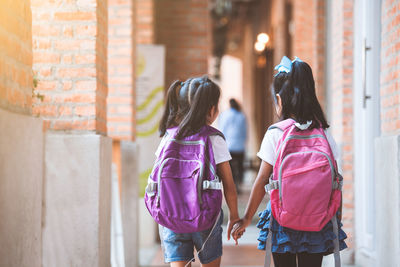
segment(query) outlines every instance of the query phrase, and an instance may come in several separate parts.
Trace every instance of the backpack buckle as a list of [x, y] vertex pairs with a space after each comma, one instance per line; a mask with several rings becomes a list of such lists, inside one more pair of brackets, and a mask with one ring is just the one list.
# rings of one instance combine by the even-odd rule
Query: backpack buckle
[[211, 189], [216, 190], [222, 190], [222, 183], [217, 180], [211, 180], [213, 181], [205, 180], [203, 182], [203, 190]]
[[269, 182], [266, 186], [265, 184], [265, 190], [267, 193], [275, 189], [279, 189], [279, 181], [277, 180], [273, 180], [271, 175], [271, 179], [270, 177]]
[[343, 177], [339, 172], [335, 170], [335, 172], [337, 179], [333, 184], [332, 189], [334, 190], [338, 190], [342, 191], [343, 183]]
[[151, 181], [149, 181], [145, 189], [146, 194], [150, 197], [154, 196], [156, 192], [157, 186], [157, 182]]

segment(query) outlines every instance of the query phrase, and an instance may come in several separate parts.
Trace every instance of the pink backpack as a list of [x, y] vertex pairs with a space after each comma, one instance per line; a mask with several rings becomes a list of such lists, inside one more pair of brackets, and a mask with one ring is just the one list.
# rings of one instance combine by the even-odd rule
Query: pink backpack
[[327, 138], [322, 128], [307, 130], [301, 130], [296, 127], [294, 120], [288, 119], [273, 125], [269, 128], [280, 128], [283, 132], [283, 136], [278, 142], [276, 150], [276, 160], [273, 169], [273, 173], [269, 183], [266, 187], [267, 191], [271, 191], [271, 206], [273, 217], [281, 225], [295, 230], [306, 231], [320, 231], [334, 216], [340, 206], [341, 200], [341, 193], [342, 179], [337, 170], [337, 166]]

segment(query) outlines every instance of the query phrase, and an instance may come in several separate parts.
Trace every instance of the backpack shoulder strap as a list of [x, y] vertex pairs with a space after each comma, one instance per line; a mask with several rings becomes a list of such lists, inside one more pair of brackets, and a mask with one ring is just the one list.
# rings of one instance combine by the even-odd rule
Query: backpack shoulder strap
[[167, 135], [174, 136], [178, 129], [178, 127], [171, 127], [173, 128], [168, 128], [166, 131], [165, 136]]
[[201, 130], [203, 131], [205, 135], [210, 136], [214, 136], [218, 135], [222, 137], [225, 141], [225, 137], [223, 133], [217, 129], [211, 126], [207, 125]]
[[281, 121], [274, 124], [269, 127], [268, 130], [274, 129], [276, 128], [281, 130], [284, 131], [293, 125], [296, 122], [292, 119], [288, 119]]

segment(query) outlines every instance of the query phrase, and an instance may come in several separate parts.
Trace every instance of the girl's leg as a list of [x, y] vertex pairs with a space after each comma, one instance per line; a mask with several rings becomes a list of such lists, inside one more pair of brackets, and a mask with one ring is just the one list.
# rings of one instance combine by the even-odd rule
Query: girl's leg
[[277, 267], [296, 267], [296, 254], [290, 253], [271, 253], [273, 254], [274, 266]]
[[209, 263], [205, 264], [201, 264], [202, 267], [219, 267], [221, 262], [221, 257], [218, 258]]
[[[185, 267], [185, 266], [187, 263], [187, 261], [176, 261], [174, 262], [170, 262], [170, 267]], [[191, 267], [191, 264], [187, 265], [190, 267]]]
[[[221, 257], [218, 258], [211, 262], [206, 264], [201, 264], [202, 267], [219, 267], [221, 262]], [[187, 263], [187, 261], [175, 261], [170, 263], [170, 267], [185, 267], [185, 266]], [[190, 267], [191, 267], [191, 264], [187, 265]]]
[[323, 255], [322, 253], [299, 253], [298, 256], [298, 266], [301, 267], [321, 267], [322, 263]]

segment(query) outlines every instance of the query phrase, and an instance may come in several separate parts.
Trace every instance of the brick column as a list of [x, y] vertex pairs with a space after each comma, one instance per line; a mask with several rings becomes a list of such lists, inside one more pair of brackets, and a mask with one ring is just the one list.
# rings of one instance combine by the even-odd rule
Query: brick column
[[[32, 90], [33, 86], [32, 79], [32, 56], [31, 33], [31, 16], [30, 7], [27, 1], [21, 1], [15, 2], [6, 0], [2, 5], [0, 17], [0, 26], [1, 30], [0, 35], [0, 107], [9, 110], [25, 114], [31, 114], [32, 98]], [[7, 5], [9, 8], [4, 7]]]
[[93, 133], [106, 134], [107, 59], [107, 11], [105, 1], [96, 0], [76, 1], [58, 0], [54, 1], [40, 0], [32, 0], [33, 26], [33, 69], [38, 83], [36, 91], [44, 97], [43, 101], [35, 99], [32, 113], [43, 116], [46, 128], [56, 131], [89, 132]]
[[[139, 1], [125, 0], [109, 0], [108, 13], [109, 22], [108, 63], [109, 95], [107, 100], [108, 110], [108, 133], [113, 139], [113, 164], [115, 164], [119, 180], [120, 192], [121, 206], [122, 223], [124, 238], [124, 257], [125, 267], [138, 266], [139, 262], [138, 228], [139, 200], [138, 171], [137, 160], [138, 162], [138, 148], [135, 142], [136, 136], [136, 85], [135, 81], [136, 63], [136, 42], [137, 34], [136, 7]], [[120, 238], [115, 235], [115, 239]]]
[[33, 34], [33, 69], [38, 81], [37, 92], [44, 96], [43, 100], [35, 99], [33, 110], [34, 114], [42, 116], [45, 122], [46, 135], [45, 142], [45, 172], [43, 226], [43, 261], [42, 266], [109, 266], [110, 262], [111, 164], [111, 139], [106, 137], [107, 57], [107, 34], [108, 30], [107, 1], [99, 0], [32, 0]]
[[136, 0], [137, 10], [137, 14], [136, 18], [137, 28], [137, 44], [150, 44], [154, 43], [154, 4], [153, 0]]
[[293, 1], [293, 26], [294, 24], [293, 34], [292, 55], [297, 56], [308, 63], [311, 67], [313, 71], [316, 87], [317, 96], [322, 106], [325, 106], [325, 95], [324, 74], [325, 68], [324, 64], [325, 60], [325, 1], [321, 0], [310, 0], [298, 1]]
[[193, 76], [205, 74], [208, 72], [208, 63], [210, 36], [208, 33], [210, 20], [208, 5], [208, 1], [200, 0], [165, 0], [154, 2], [155, 10], [155, 44], [162, 44], [166, 46], [166, 88], [168, 88], [172, 81], [178, 78], [183, 80]]
[[340, 90], [341, 98], [334, 100], [332, 98], [334, 108], [336, 101], [341, 101], [340, 108], [341, 117], [340, 121], [332, 118], [331, 122], [334, 133], [341, 129], [340, 135], [335, 135], [335, 137], [341, 136], [338, 141], [341, 147], [341, 152], [342, 168], [344, 180], [343, 195], [343, 221], [344, 229], [348, 235], [348, 239], [347, 243], [350, 248], [354, 247], [354, 188], [354, 175], [353, 168], [354, 162], [353, 158], [354, 154], [353, 131], [353, 106], [352, 102], [353, 98], [353, 15], [353, 0], [343, 0], [342, 15], [343, 13], [342, 35], [338, 38], [341, 40], [342, 52], [340, 56], [342, 65], [339, 73], [332, 76], [341, 80]]
[[32, 117], [32, 96], [37, 94], [33, 92], [32, 57], [32, 20], [30, 4], [29, 0], [14, 1], [10, 0], [3, 0], [0, 5], [0, 166], [0, 266], [42, 267], [41, 257], [42, 237], [41, 219], [42, 215], [43, 161], [43, 135], [41, 119]]
[[135, 136], [135, 73], [136, 41], [134, 24], [135, 22], [135, 13], [133, 1], [129, 0], [109, 0], [109, 44], [108, 65], [109, 71], [108, 75], [109, 81], [109, 94], [107, 102], [108, 106], [108, 131], [109, 135], [115, 139], [122, 140], [133, 140]]
[[341, 1], [331, 1], [329, 9], [326, 10], [330, 13], [329, 43], [329, 49], [327, 49], [327, 59], [328, 63], [327, 70], [327, 82], [326, 84], [328, 96], [326, 101], [329, 108], [327, 113], [331, 127], [330, 129], [336, 141], [341, 152], [341, 157], [339, 163], [344, 177], [343, 198], [343, 214], [342, 221], [344, 230], [348, 236], [347, 242], [349, 248], [346, 253], [345, 261], [353, 261], [354, 245], [354, 178], [353, 167], [354, 163], [353, 156], [354, 152], [353, 133], [353, 30], [353, 0], [343, 0]]
[[314, 70], [315, 66], [314, 62], [315, 60], [315, 49], [314, 34], [316, 15], [316, 0], [305, 0], [301, 1], [297, 0], [298, 1], [293, 1], [293, 21], [294, 25], [293, 38], [292, 52], [293, 56], [297, 56], [303, 60], [309, 63]]

